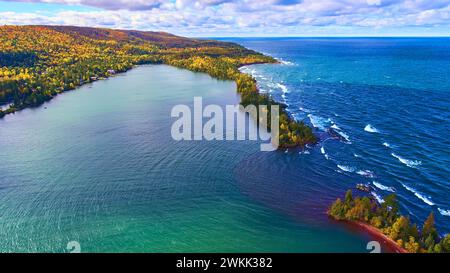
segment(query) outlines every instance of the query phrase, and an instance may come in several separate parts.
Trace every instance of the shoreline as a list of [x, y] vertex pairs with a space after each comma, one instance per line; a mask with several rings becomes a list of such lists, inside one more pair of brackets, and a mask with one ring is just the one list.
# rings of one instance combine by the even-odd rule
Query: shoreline
[[393, 240], [386, 235], [380, 230], [379, 229], [374, 227], [369, 224], [357, 221], [343, 220], [337, 220], [332, 217], [331, 218], [336, 221], [340, 222], [346, 225], [351, 229], [356, 229], [357, 231], [365, 233], [374, 238], [387, 248], [390, 252], [401, 253], [409, 253], [408, 251], [400, 246]]
[[[301, 147], [318, 142], [318, 138], [311, 127], [307, 125], [302, 121], [297, 121], [287, 112], [285, 103], [275, 101], [270, 95], [261, 93], [257, 86], [257, 81], [253, 76], [239, 71], [240, 67], [259, 64], [282, 63], [281, 61], [235, 43], [229, 43], [217, 41], [204, 41], [186, 38], [165, 34], [161, 42], [155, 42], [153, 38], [155, 34], [151, 32], [138, 33], [124, 30], [115, 30], [62, 26], [42, 26], [38, 27], [26, 26], [0, 27], [0, 32], [23, 37], [23, 44], [30, 43], [29, 51], [36, 55], [34, 60], [29, 66], [31, 70], [26, 75], [11, 66], [6, 66], [6, 75], [15, 75], [8, 78], [8, 88], [1, 97], [2, 101], [13, 101], [12, 107], [5, 111], [0, 110], [0, 118], [6, 115], [26, 108], [39, 106], [57, 95], [94, 81], [103, 79], [129, 70], [140, 64], [164, 64], [197, 72], [205, 73], [218, 80], [231, 80], [236, 83], [237, 93], [241, 95], [240, 105], [245, 107], [249, 105], [272, 107], [280, 107], [279, 116], [279, 147]], [[59, 38], [72, 42], [80, 37], [85, 37], [83, 45], [107, 53], [100, 56], [93, 54], [94, 49], [81, 60], [77, 60], [76, 53], [79, 48], [70, 43], [68, 47], [74, 50], [69, 52], [57, 42]], [[48, 51], [48, 46], [43, 43], [33, 43], [33, 37], [37, 34], [50, 41], [59, 50], [55, 53]], [[41, 73], [51, 65], [56, 64], [51, 74]], [[69, 66], [63, 67], [67, 58], [75, 60]], [[100, 43], [104, 38], [112, 43]], [[50, 59], [39, 59], [46, 54]], [[116, 37], [127, 37], [124, 41]], [[12, 59], [18, 57], [10, 53]], [[266, 124], [267, 127], [270, 131], [270, 124]], [[115, 47], [111, 45], [120, 45]]]

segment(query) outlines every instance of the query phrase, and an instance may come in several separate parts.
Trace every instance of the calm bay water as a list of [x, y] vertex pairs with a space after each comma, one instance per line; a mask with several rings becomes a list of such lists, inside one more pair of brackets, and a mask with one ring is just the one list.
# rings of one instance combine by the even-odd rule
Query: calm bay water
[[[291, 151], [281, 159], [269, 159], [282, 155], [259, 156], [244, 163], [245, 169], [242, 179], [250, 192], [254, 185], [266, 186], [268, 191], [274, 190], [269, 183], [263, 185], [258, 181], [266, 181], [263, 177], [280, 176], [286, 188], [295, 189], [303, 187], [301, 197], [297, 202], [315, 203], [319, 199], [327, 199], [321, 195], [342, 195], [344, 191], [358, 183], [370, 184], [373, 188], [372, 194], [381, 201], [384, 196], [393, 192], [397, 193], [404, 213], [410, 215], [414, 222], [421, 224], [431, 211], [435, 213], [438, 229], [443, 234], [450, 232], [450, 158], [449, 154], [450, 88], [450, 38], [251, 38], [247, 39], [227, 39], [258, 51], [264, 52], [282, 60], [282, 65], [260, 65], [243, 68], [244, 72], [254, 75], [258, 80], [261, 90], [286, 103], [290, 112], [296, 119], [304, 121], [314, 127], [323, 140], [318, 146], [308, 150], [306, 155]], [[329, 130], [340, 135], [341, 141], [330, 139]], [[245, 179], [251, 169], [254, 180]], [[264, 199], [259, 191], [253, 194]], [[275, 167], [268, 170], [265, 166]]]
[[326, 165], [320, 153], [312, 153], [309, 158], [293, 154], [259, 152], [259, 142], [176, 142], [171, 139], [170, 130], [173, 120], [170, 116], [171, 107], [179, 103], [192, 105], [194, 96], [202, 96], [205, 103], [224, 105], [238, 102], [234, 83], [217, 81], [207, 76], [165, 66], [143, 66], [116, 77], [84, 86], [73, 92], [63, 94], [41, 107], [22, 111], [0, 120], [0, 252], [65, 252], [68, 241], [78, 241], [83, 252], [274, 252], [364, 252], [369, 237], [330, 222], [324, 215], [325, 208], [336, 195], [341, 193], [340, 180], [333, 176], [323, 184], [321, 168]]

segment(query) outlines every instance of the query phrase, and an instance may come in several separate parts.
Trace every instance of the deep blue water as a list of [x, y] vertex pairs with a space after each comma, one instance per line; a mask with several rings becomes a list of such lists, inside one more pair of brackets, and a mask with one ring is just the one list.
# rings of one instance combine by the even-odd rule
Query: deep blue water
[[[242, 179], [249, 193], [253, 185], [266, 186], [271, 194], [277, 194], [276, 187], [259, 182], [266, 181], [264, 177], [278, 176], [286, 188], [303, 192], [291, 197], [313, 209], [315, 203], [322, 210], [318, 197], [325, 195], [324, 199], [340, 194], [359, 183], [371, 184], [374, 188], [373, 193], [379, 199], [393, 191], [397, 193], [403, 212], [409, 214], [412, 220], [421, 224], [430, 212], [434, 211], [439, 230], [443, 233], [450, 231], [450, 156], [449, 152], [450, 90], [450, 38], [244, 38], [223, 39], [232, 41], [283, 60], [281, 65], [259, 65], [243, 68], [244, 72], [250, 73], [256, 77], [262, 92], [267, 92], [277, 99], [286, 103], [291, 114], [297, 119], [311, 124], [322, 138], [321, 144], [302, 155], [298, 151], [268, 156], [258, 155], [244, 164], [246, 172]], [[329, 128], [341, 136], [341, 140], [329, 139]], [[248, 175], [248, 170], [253, 168], [253, 175]], [[257, 198], [264, 200], [259, 191]]]

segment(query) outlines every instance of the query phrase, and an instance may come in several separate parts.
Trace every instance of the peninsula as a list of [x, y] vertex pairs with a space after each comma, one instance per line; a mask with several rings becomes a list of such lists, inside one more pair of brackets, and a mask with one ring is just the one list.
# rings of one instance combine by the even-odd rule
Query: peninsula
[[344, 200], [338, 199], [334, 202], [328, 211], [328, 215], [334, 219], [352, 224], [363, 229], [367, 232], [385, 241], [394, 249], [398, 252], [409, 253], [450, 253], [450, 234], [441, 237], [435, 227], [434, 213], [430, 213], [420, 230], [416, 224], [412, 224], [408, 216], [399, 215], [399, 206], [395, 193], [387, 196], [382, 204], [378, 204], [377, 201], [366, 196], [362, 197], [353, 197], [352, 191], [348, 190], [345, 196]]

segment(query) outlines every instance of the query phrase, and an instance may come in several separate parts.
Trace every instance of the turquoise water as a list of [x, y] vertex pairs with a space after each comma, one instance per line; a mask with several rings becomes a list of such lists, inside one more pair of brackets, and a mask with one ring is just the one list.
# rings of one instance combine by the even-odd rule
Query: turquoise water
[[[142, 66], [110, 79], [100, 81], [61, 95], [39, 108], [23, 110], [0, 120], [0, 252], [65, 252], [68, 241], [79, 241], [82, 252], [351, 252], [364, 252], [370, 238], [330, 222], [324, 215], [325, 207], [318, 197], [314, 202], [302, 196], [302, 191], [310, 186], [308, 169], [297, 164], [292, 165], [283, 153], [259, 153], [259, 143], [228, 141], [175, 142], [171, 139], [170, 130], [173, 120], [170, 116], [171, 107], [179, 103], [193, 105], [193, 96], [202, 96], [205, 104], [235, 104], [238, 100], [234, 83], [214, 80], [208, 76], [166, 66]], [[255, 168], [253, 160], [271, 163], [273, 167], [262, 169]], [[280, 176], [263, 176], [272, 170]], [[321, 187], [315, 187], [316, 193], [322, 192]], [[259, 174], [261, 180], [255, 181], [255, 174]], [[291, 179], [285, 179], [286, 174], [292, 174]], [[335, 197], [331, 193], [326, 202]]]
[[[449, 154], [450, 110], [450, 38], [245, 38], [231, 40], [245, 46], [272, 55], [284, 61], [279, 65], [260, 65], [244, 68], [243, 71], [255, 75], [262, 91], [289, 105], [288, 110], [296, 119], [304, 121], [314, 127], [316, 133], [322, 137], [321, 144], [308, 150], [309, 154], [298, 154], [297, 150], [283, 156], [274, 154], [270, 160], [263, 156], [245, 162], [246, 170], [254, 170], [255, 182], [243, 178], [246, 184], [258, 183], [265, 176], [281, 175], [286, 189], [293, 191], [302, 186], [301, 198], [311, 206], [325, 193], [331, 196], [342, 196], [347, 188], [355, 188], [356, 183], [364, 183], [372, 186], [372, 195], [381, 201], [385, 196], [394, 192], [398, 195], [403, 213], [409, 215], [414, 222], [421, 225], [430, 212], [434, 212], [438, 229], [443, 234], [450, 232], [450, 158]], [[283, 173], [277, 171], [283, 166], [287, 166]], [[339, 141], [331, 136], [341, 134]], [[266, 184], [267, 190], [271, 192], [271, 184]], [[298, 179], [304, 180], [299, 185]]]

